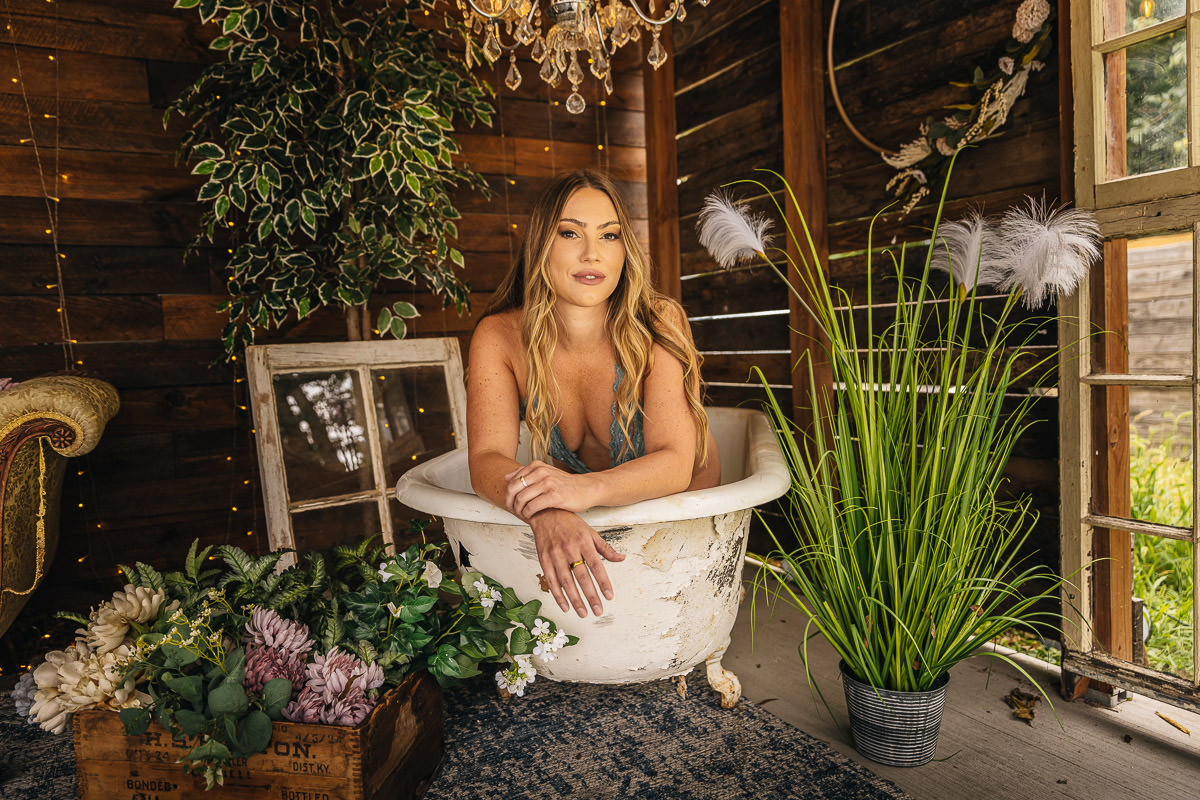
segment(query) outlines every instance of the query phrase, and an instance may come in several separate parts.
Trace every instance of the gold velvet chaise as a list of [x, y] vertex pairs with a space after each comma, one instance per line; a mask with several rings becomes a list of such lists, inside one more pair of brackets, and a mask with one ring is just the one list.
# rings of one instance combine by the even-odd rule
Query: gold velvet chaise
[[71, 374], [33, 378], [0, 392], [0, 635], [4, 634], [48, 570], [57, 547], [61, 489], [67, 458], [89, 453], [98, 442], [108, 420], [118, 411], [119, 401], [115, 388], [103, 381]]

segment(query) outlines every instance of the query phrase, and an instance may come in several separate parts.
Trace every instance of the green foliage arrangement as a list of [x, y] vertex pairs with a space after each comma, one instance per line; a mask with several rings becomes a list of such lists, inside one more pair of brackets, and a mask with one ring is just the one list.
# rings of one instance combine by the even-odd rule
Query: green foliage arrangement
[[[878, 310], [869, 291], [865, 309], [828, 282], [806, 229], [786, 232], [798, 252], [813, 254], [799, 264], [792, 263], [799, 278], [788, 286], [818, 324], [822, 338], [797, 368], [808, 372], [809, 402], [816, 420], [811, 432], [799, 430], [768, 389], [765, 409], [776, 430], [793, 482], [781, 505], [789, 536], [771, 529], [784, 568], [778, 590], [807, 614], [857, 678], [883, 690], [926, 691], [956, 663], [981, 651], [1006, 661], [1003, 653], [983, 649], [1000, 632], [1010, 627], [1032, 628], [1057, 616], [1058, 590], [1064, 579], [1042, 566], [1024, 566], [1018, 554], [1034, 521], [1028, 499], [1004, 498], [1004, 469], [1018, 439], [1028, 426], [1034, 395], [1019, 390], [1050, 372], [1056, 356], [1030, 356], [1024, 348], [1041, 325], [1016, 325], [1021, 298], [1043, 297], [1042, 282], [1069, 262], [1085, 271], [1096, 240], [1070, 228], [1094, 226], [1077, 216], [1045, 216], [1035, 207], [1010, 213], [997, 235], [981, 221], [948, 224], [936, 230], [921, 270], [914, 274], [904, 272], [907, 247], [894, 254], [898, 281], [896, 304]], [[789, 258], [785, 249], [769, 248], [763, 235], [769, 224], [720, 196], [709, 199], [701, 218], [701, 240], [723, 266], [748, 257], [759, 258], [784, 278], [766, 251]], [[987, 314], [979, 290], [985, 271], [1002, 287], [995, 319]], [[943, 293], [935, 290], [931, 274], [940, 247], [956, 279]], [[1029, 267], [1028, 246], [1039, 252], [1031, 274], [1009, 275], [993, 257], [997, 248], [1012, 258], [1011, 268]], [[824, 357], [832, 374], [832, 391], [821, 388], [814, 376], [814, 359]], [[1036, 249], [1079, 235], [1077, 253]], [[952, 242], [949, 227], [956, 224], [968, 234]], [[758, 181], [740, 181], [770, 195], [772, 189]], [[808, 669], [807, 635], [799, 649]], [[757, 580], [764, 589], [769, 570]], [[787, 185], [782, 194], [796, 204]]]
[[[223, 770], [229, 761], [263, 751], [270, 742], [273, 719], [358, 725], [385, 692], [413, 673], [427, 672], [445, 687], [477, 675], [485, 661], [505, 664], [495, 677], [500, 688], [520, 696], [537, 671], [532, 659], [553, 660], [558, 649], [578, 641], [539, 616], [541, 601], [520, 602], [516, 595], [477, 572], [466, 570], [458, 580], [441, 572], [444, 544], [419, 544], [391, 557], [371, 540], [333, 548], [330, 567], [323, 556], [309, 553], [303, 561], [277, 573], [276, 567], [287, 550], [256, 556], [231, 546], [199, 549], [194, 541], [182, 570], [163, 574], [143, 562], [121, 569], [131, 584], [82, 622], [81, 637], [69, 651], [53, 652], [31, 675], [38, 697], [24, 712], [48, 729], [65, 730], [65, 717], [85, 706], [117, 709], [129, 735], [141, 734], [154, 718], [189, 748], [182, 760], [186, 771], [205, 775], [209, 788], [223, 782]], [[78, 703], [80, 680], [87, 682], [87, 702]], [[340, 693], [330, 695], [333, 673], [339, 673]]]
[[[281, 325], [293, 311], [301, 320], [317, 307], [364, 307], [385, 280], [421, 284], [461, 312], [468, 300], [468, 290], [454, 269], [463, 267], [463, 254], [452, 245], [458, 234], [454, 193], [461, 186], [487, 191], [482, 176], [454, 160], [460, 150], [453, 134], [457, 124], [492, 123], [486, 87], [436, 42], [434, 31], [414, 26], [408, 15], [432, 9], [433, 0], [401, 0], [364, 4], [341, 0], [318, 4], [295, 0], [176, 0], [175, 8], [194, 9], [220, 31], [209, 46], [226, 57], [210, 66], [164, 115], [164, 125], [175, 111], [189, 122], [182, 146], [196, 162], [192, 172], [209, 177], [197, 196], [207, 207], [195, 245], [210, 244], [229, 248], [227, 323], [222, 335], [227, 356], [254, 340], [255, 329]], [[399, 302], [379, 312], [377, 330], [400, 338], [417, 312], [411, 303]]]

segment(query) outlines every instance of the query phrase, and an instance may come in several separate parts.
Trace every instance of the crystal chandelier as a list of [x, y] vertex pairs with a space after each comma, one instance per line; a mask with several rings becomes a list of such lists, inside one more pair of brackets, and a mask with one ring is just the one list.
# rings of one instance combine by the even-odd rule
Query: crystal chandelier
[[[539, 75], [545, 83], [556, 88], [564, 76], [572, 88], [566, 102], [567, 110], [574, 114], [582, 113], [587, 104], [578, 90], [585, 76], [578, 59], [584, 58], [592, 75], [601, 82], [607, 95], [613, 92], [610, 57], [627, 42], [640, 40], [642, 27], [650, 30], [653, 40], [646, 61], [656, 70], [667, 60], [667, 52], [659, 40], [662, 26], [673, 20], [682, 21], [686, 15], [684, 0], [663, 0], [666, 6], [660, 17], [655, 17], [655, 0], [648, 0], [647, 11], [643, 11], [638, 0], [476, 0], [456, 0], [462, 14], [468, 66], [472, 63], [471, 33], [483, 39], [482, 52], [489, 63], [495, 63], [507, 51], [510, 65], [504, 82], [514, 92], [523, 81], [515, 59], [518, 46], [529, 46], [532, 59], [541, 65]], [[550, 29], [543, 31], [543, 16], [548, 19]], [[710, 0], [697, 0], [704, 7]]]

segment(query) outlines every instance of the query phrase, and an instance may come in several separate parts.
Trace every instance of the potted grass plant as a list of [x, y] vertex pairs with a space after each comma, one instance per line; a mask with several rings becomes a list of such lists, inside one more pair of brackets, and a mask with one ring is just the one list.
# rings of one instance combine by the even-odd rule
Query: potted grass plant
[[[800, 431], [769, 390], [764, 404], [788, 461], [792, 485], [781, 506], [787, 530], [768, 524], [782, 570], [761, 572], [756, 586], [772, 586], [801, 609], [839, 655], [855, 747], [874, 761], [901, 766], [916, 766], [932, 760], [950, 668], [980, 652], [1022, 667], [986, 644], [1008, 627], [1032, 629], [1053, 620], [1063, 577], [1022, 560], [1021, 549], [1036, 519], [1028, 498], [1006, 497], [1005, 467], [1021, 435], [1028, 428], [1038, 387], [1050, 380], [1058, 354], [1028, 348], [1046, 320], [1029, 314], [1057, 294], [1071, 292], [1099, 254], [1097, 225], [1087, 214], [1034, 201], [1009, 211], [997, 224], [976, 215], [964, 221], [940, 224], [942, 210], [915, 272], [907, 270], [908, 246], [894, 254], [898, 281], [895, 302], [876, 309], [869, 287], [865, 310], [828, 281], [815, 256], [793, 264], [794, 284], [775, 265], [787, 251], [769, 246], [770, 219], [752, 214], [725, 196], [713, 195], [700, 215], [700, 240], [721, 265], [760, 258], [780, 276], [816, 321], [822, 341], [813, 345], [829, 364], [831, 388], [809, 380], [814, 426]], [[815, 252], [808, 231], [786, 229], [798, 253]], [[810, 352], [796, 367], [813, 375], [814, 357]], [[934, 278], [940, 268], [953, 276], [944, 290]], [[800, 645], [807, 676], [815, 691], [806, 646]], [[759, 181], [743, 181], [763, 193], [772, 189]], [[787, 185], [781, 195], [796, 202]]]

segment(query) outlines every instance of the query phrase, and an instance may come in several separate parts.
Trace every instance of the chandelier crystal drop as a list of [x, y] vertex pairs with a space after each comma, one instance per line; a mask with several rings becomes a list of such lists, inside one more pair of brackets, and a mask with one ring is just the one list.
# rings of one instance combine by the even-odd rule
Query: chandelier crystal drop
[[[565, 106], [573, 114], [582, 113], [587, 106], [579, 88], [586, 75], [580, 60], [585, 60], [587, 71], [600, 82], [606, 95], [613, 93], [611, 58], [619, 48], [631, 42], [639, 42], [644, 28], [653, 38], [646, 60], [656, 71], [667, 61], [667, 52], [660, 40], [661, 27], [673, 20], [683, 21], [686, 15], [684, 0], [501, 0], [456, 0], [460, 12], [468, 66], [477, 62], [476, 53], [481, 53], [489, 64], [495, 64], [505, 53], [509, 53], [509, 66], [504, 83], [514, 92], [522, 81], [516, 58], [517, 47], [529, 47], [529, 57], [540, 65], [539, 78], [552, 87], [557, 87], [564, 76], [571, 87]], [[706, 7], [710, 0], [695, 0]]]

